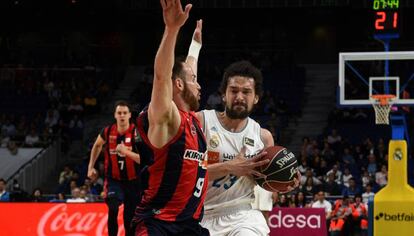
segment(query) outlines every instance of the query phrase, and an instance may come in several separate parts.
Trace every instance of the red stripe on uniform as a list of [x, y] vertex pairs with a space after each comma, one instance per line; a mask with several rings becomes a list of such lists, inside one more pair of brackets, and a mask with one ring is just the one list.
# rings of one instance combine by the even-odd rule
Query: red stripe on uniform
[[[167, 211], [164, 215], [163, 213], [163, 218], [167, 217], [171, 219], [171, 220], [175, 220], [178, 214], [185, 208], [187, 203], [193, 195], [194, 187], [196, 184], [198, 172], [198, 168], [199, 164], [198, 161], [190, 160], [183, 159], [183, 165], [181, 169], [180, 177], [174, 193], [171, 200], [166, 204], [165, 209], [175, 209], [169, 215]], [[191, 131], [191, 127], [185, 127], [185, 150], [190, 149], [194, 150], [198, 150], [198, 146], [197, 135], [192, 135]], [[181, 113], [181, 119], [188, 119]], [[187, 126], [193, 122], [186, 122], [185, 125]]]
[[108, 183], [107, 178], [104, 178], [104, 184], [103, 188], [104, 194], [104, 198], [107, 198], [108, 192]]
[[148, 183], [148, 189], [144, 190], [144, 193], [142, 199], [141, 204], [144, 205], [150, 204], [152, 200], [157, 194], [162, 181], [162, 175], [165, 168], [166, 163], [168, 156], [168, 151], [169, 146], [178, 140], [181, 136], [184, 129], [185, 125], [184, 119], [182, 119], [178, 130], [176, 135], [166, 144], [162, 147], [158, 148], [152, 145], [144, 129], [143, 119], [137, 119], [137, 127], [145, 144], [152, 149], [153, 153], [154, 161], [155, 162], [148, 167], [148, 172], [150, 173]]
[[136, 162], [132, 160], [127, 157], [126, 158], [126, 164], [128, 180], [131, 180], [136, 179], [135, 163]]
[[148, 230], [146, 226], [143, 221], [139, 223], [136, 227], [135, 232], [135, 236], [149, 236]]
[[[120, 178], [120, 173], [118, 165], [118, 159], [116, 154], [112, 154], [109, 152], [112, 166], [111, 170], [112, 172], [111, 174], [113, 178], [119, 180]], [[118, 137], [117, 126], [115, 125], [113, 125], [109, 135], [110, 137], [108, 137], [110, 141], [112, 140], [109, 138], [112, 136]], [[112, 150], [116, 150], [117, 144], [117, 137], [113, 142], [109, 142], [109, 149]]]
[[[129, 180], [137, 179], [136, 178], [135, 163], [136, 162], [131, 159], [127, 157], [126, 158], [126, 167], [128, 181]], [[130, 140], [127, 144], [125, 141], [125, 145], [129, 147], [132, 147], [134, 140], [133, 137], [133, 131], [135, 126], [132, 123], [126, 134], [125, 139], [129, 139]], [[134, 150], [132, 148], [130, 149]]]
[[148, 169], [149, 174], [150, 172], [148, 183], [148, 187], [149, 188], [144, 191], [144, 198], [142, 199], [142, 203], [145, 204], [150, 203], [153, 197], [155, 197], [157, 194], [163, 178], [162, 177], [163, 171], [161, 171], [165, 169], [167, 158], [168, 149], [164, 149], [166, 150], [162, 150], [154, 151], [154, 162]]

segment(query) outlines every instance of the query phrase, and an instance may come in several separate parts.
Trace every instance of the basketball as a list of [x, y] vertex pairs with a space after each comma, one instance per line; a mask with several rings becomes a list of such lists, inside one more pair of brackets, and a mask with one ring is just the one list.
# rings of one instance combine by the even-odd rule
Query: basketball
[[274, 146], [264, 149], [267, 153], [263, 158], [263, 160], [268, 159], [270, 162], [266, 165], [258, 167], [258, 171], [267, 176], [263, 178], [256, 177], [255, 179], [257, 184], [268, 191], [275, 192], [287, 192], [289, 185], [293, 187], [295, 183], [294, 179], [298, 177], [297, 174], [298, 162], [294, 154], [283, 146]]

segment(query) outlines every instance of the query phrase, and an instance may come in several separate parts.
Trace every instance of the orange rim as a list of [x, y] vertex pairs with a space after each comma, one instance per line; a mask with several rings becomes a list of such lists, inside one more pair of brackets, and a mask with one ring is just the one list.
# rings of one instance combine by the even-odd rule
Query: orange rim
[[380, 105], [383, 106], [388, 105], [389, 101], [397, 97], [395, 95], [387, 94], [381, 94], [379, 95], [373, 95], [371, 96], [374, 100], [379, 101]]

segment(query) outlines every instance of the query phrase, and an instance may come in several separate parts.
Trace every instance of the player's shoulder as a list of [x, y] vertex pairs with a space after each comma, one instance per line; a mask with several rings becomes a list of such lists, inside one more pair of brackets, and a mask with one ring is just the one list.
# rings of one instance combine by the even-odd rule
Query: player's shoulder
[[260, 126], [260, 130], [261, 136], [272, 136], [272, 134], [268, 129], [261, 127]]
[[257, 120], [249, 116], [250, 117], [247, 117], [248, 121], [248, 125], [251, 124], [249, 125], [253, 125], [257, 128], [261, 128], [261, 126], [260, 121]]
[[260, 135], [261, 139], [267, 148], [269, 146], [274, 146], [274, 141], [272, 133], [267, 129], [265, 128], [260, 128]]
[[197, 118], [200, 122], [203, 128], [205, 128], [206, 122], [207, 120], [209, 124], [213, 120], [210, 118], [212, 118], [216, 111], [215, 110], [211, 110], [203, 109], [205, 110], [201, 110], [195, 113]]
[[113, 123], [109, 124], [103, 127], [102, 130], [102, 131], [106, 132], [111, 130], [115, 125], [116, 128], [116, 123]]
[[112, 123], [112, 124], [107, 125], [102, 128], [98, 135], [98, 137], [99, 137], [105, 141], [106, 141], [107, 138], [105, 137], [111, 132], [111, 128], [114, 126], [116, 126], [116, 123]]
[[209, 114], [214, 114], [216, 111], [213, 109], [205, 109], [198, 111], [196, 114], [204, 115]]

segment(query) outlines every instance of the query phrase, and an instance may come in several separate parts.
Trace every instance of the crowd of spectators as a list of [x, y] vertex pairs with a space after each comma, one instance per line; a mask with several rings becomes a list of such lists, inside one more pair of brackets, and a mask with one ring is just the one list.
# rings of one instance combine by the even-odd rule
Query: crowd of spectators
[[114, 58], [113, 51], [106, 50], [106, 54], [101, 55], [101, 49], [115, 46], [109, 43], [110, 34], [103, 37], [97, 42], [83, 34], [74, 32], [58, 32], [54, 35], [46, 33], [35, 32], [29, 33], [22, 32], [0, 35], [0, 51], [2, 55], [0, 62], [0, 147], [8, 147], [12, 153], [17, 153], [19, 147], [45, 147], [58, 136], [63, 140], [63, 151], [66, 152], [72, 141], [82, 140], [83, 134], [85, 117], [99, 112], [103, 103], [117, 86], [117, 82], [123, 75], [116, 66], [120, 63], [111, 64]]
[[7, 184], [6, 180], [0, 178], [0, 201], [7, 202], [66, 202], [70, 203], [95, 202], [103, 201], [102, 195], [103, 187], [103, 175], [94, 180], [88, 178], [84, 178], [81, 170], [77, 168], [73, 168], [68, 165], [65, 165], [59, 176], [57, 183], [58, 186], [55, 193], [50, 193], [44, 194], [42, 188], [36, 188], [30, 193], [20, 188], [19, 183], [15, 179], [9, 190], [6, 189]]
[[[374, 115], [373, 111], [358, 109], [348, 109], [342, 110], [334, 109], [329, 117], [327, 132], [319, 137], [311, 138], [304, 136], [301, 151], [297, 155], [300, 162], [299, 169], [302, 175], [299, 188], [295, 191], [288, 194], [274, 194], [275, 206], [284, 207], [320, 207], [326, 210], [329, 235], [367, 235], [368, 223], [367, 219], [368, 209], [367, 202], [373, 198], [377, 192], [388, 183], [388, 142], [390, 137], [383, 134], [391, 134], [389, 126], [378, 127], [374, 125]], [[413, 164], [411, 149], [408, 149], [409, 181], [413, 182], [413, 174], [409, 167]], [[412, 121], [411, 114], [407, 113], [407, 121], [409, 128]], [[359, 132], [362, 128], [366, 132]]]
[[53, 137], [59, 135], [64, 140], [64, 151], [72, 141], [82, 139], [83, 133], [83, 122], [85, 116], [96, 112], [100, 109], [99, 102], [107, 96], [110, 91], [110, 81], [105, 79], [102, 74], [94, 70], [89, 70], [73, 68], [19, 68], [3, 67], [0, 71], [0, 85], [2, 92], [0, 96], [3, 103], [1, 107], [2, 113], [0, 117], [1, 137], [1, 146], [6, 147], [14, 143], [19, 147], [46, 147], [52, 141]]

